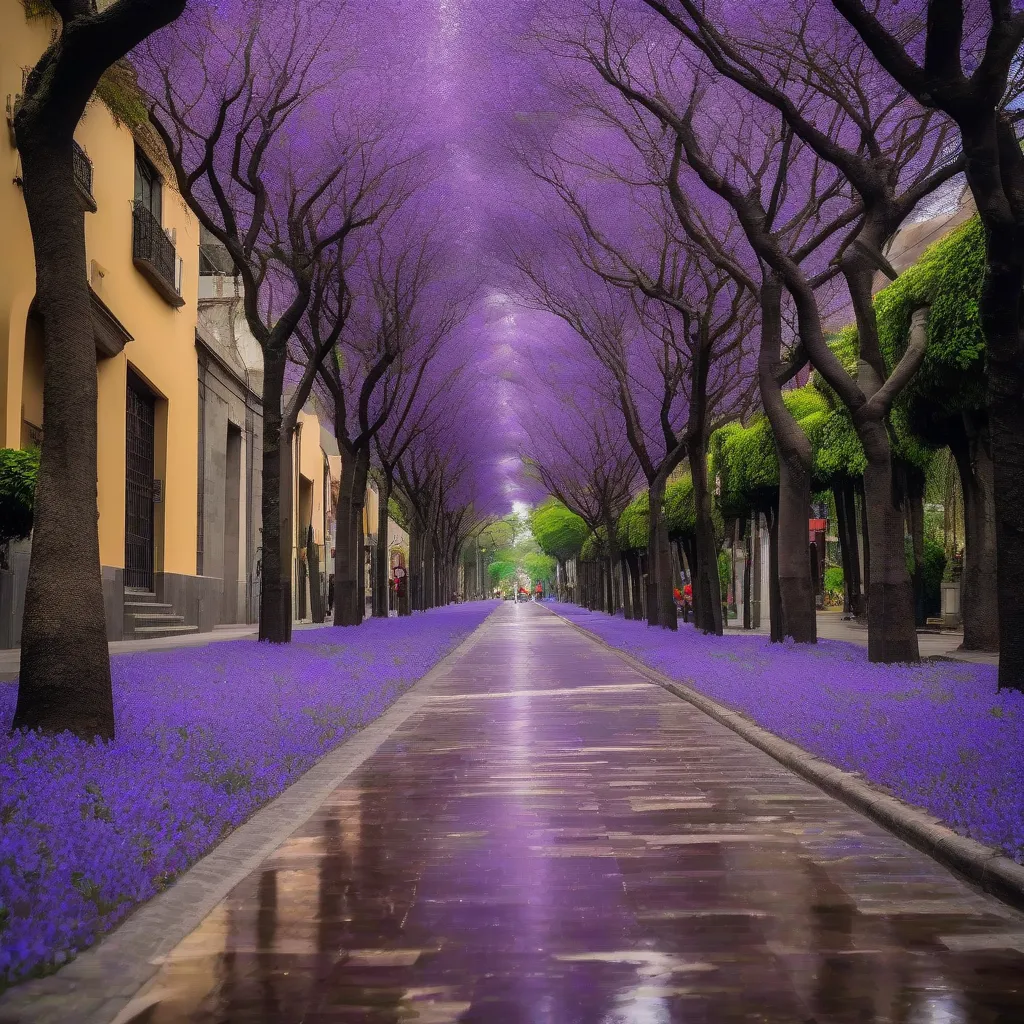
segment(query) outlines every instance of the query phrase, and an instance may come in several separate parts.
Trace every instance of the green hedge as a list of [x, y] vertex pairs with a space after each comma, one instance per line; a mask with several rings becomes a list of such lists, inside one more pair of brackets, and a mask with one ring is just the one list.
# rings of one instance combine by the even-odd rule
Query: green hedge
[[579, 554], [588, 536], [589, 531], [584, 521], [556, 499], [551, 496], [530, 512], [530, 527], [534, 537], [544, 553], [558, 559], [568, 559]]

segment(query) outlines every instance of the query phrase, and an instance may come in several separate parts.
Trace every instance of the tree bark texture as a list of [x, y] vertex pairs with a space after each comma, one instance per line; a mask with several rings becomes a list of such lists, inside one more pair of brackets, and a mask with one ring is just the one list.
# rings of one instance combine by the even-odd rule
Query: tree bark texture
[[389, 520], [388, 511], [392, 487], [391, 474], [384, 470], [381, 475], [379, 490], [375, 577], [373, 599], [373, 613], [375, 617], [389, 617], [389, 569], [388, 528]]
[[798, 471], [794, 476], [790, 462], [779, 459], [780, 484], [778, 513], [773, 522], [777, 545], [778, 589], [783, 637], [791, 637], [796, 643], [817, 643], [815, 591], [811, 569], [808, 524], [811, 496], [809, 473]]
[[28, 77], [22, 104], [15, 121], [27, 216], [32, 237], [36, 277], [36, 310], [42, 321], [44, 358], [43, 407], [44, 434], [36, 488], [32, 545], [22, 629], [18, 696], [12, 728], [54, 733], [69, 731], [84, 739], [113, 739], [115, 726], [98, 541], [97, 466], [97, 367], [87, 272], [84, 215], [74, 182], [72, 136], [103, 73], [154, 31], [172, 22], [184, 10], [185, 0], [135, 0], [98, 14], [90, 5], [67, 6], [61, 28]]
[[961, 609], [964, 631], [963, 650], [999, 651], [1000, 613], [998, 601], [996, 513], [994, 495], [994, 469], [986, 417], [964, 414], [964, 428], [956, 433], [949, 444], [958, 469], [964, 504], [965, 551], [961, 595]]
[[342, 466], [336, 524], [335, 587], [334, 625], [339, 626], [355, 625], [354, 617], [357, 598], [357, 553], [354, 542], [353, 527], [356, 506], [354, 501], [357, 471], [356, 460], [346, 452], [342, 454]]
[[769, 624], [771, 642], [782, 642], [785, 637], [785, 630], [780, 579], [780, 550], [778, 522], [778, 514], [774, 509], [767, 514], [769, 538]]
[[752, 588], [753, 580], [753, 557], [752, 544], [753, 540], [752, 517], [748, 517], [744, 525], [744, 539], [745, 549], [744, 570], [742, 583], [743, 591], [743, 604], [744, 610], [742, 627], [745, 631], [753, 628]]
[[409, 554], [408, 579], [408, 598], [406, 602], [410, 615], [413, 611], [422, 610], [422, 529], [418, 515], [414, 514], [409, 521], [410, 550]]
[[753, 516], [751, 529], [752, 537], [751, 606], [751, 628], [756, 629], [760, 628], [762, 613], [761, 603], [763, 568], [761, 529], [761, 512], [756, 510]]
[[617, 570], [621, 562], [619, 546], [616, 529], [617, 525], [613, 517], [608, 516], [606, 520], [607, 544], [607, 558], [609, 569], [610, 592], [609, 613], [614, 615], [623, 604], [621, 589], [617, 584]]
[[673, 630], [678, 629], [670, 575], [670, 559], [668, 534], [664, 518], [663, 505], [666, 482], [659, 474], [649, 485], [649, 526], [647, 556], [648, 566], [648, 585], [647, 620], [649, 625], [657, 625]]
[[781, 307], [781, 284], [774, 277], [764, 280], [761, 291], [762, 328], [758, 366], [760, 392], [767, 417], [772, 428], [779, 469], [779, 490], [778, 511], [774, 523], [777, 546], [778, 586], [781, 605], [782, 635], [792, 637], [797, 643], [815, 643], [817, 639], [815, 593], [810, 571], [808, 522], [810, 510], [813, 455], [810, 441], [785, 405], [779, 380], [782, 334]]
[[833, 492], [837, 516], [837, 528], [844, 579], [844, 613], [859, 618], [863, 617], [866, 610], [861, 581], [855, 485], [851, 479], [834, 483]]
[[428, 610], [436, 606], [435, 552], [434, 548], [433, 531], [428, 531], [425, 535], [423, 541], [423, 579], [424, 583], [423, 596], [423, 610]]
[[632, 597], [634, 620], [641, 620], [646, 618], [645, 600], [640, 569], [638, 551], [626, 551], [626, 559], [629, 576], [629, 584]]
[[[335, 625], [353, 626], [361, 624], [365, 614], [365, 558], [363, 524], [363, 517], [370, 458], [368, 448], [361, 448], [352, 459], [351, 496], [348, 502], [347, 541], [349, 552], [349, 565], [340, 595], [336, 578], [336, 598]], [[343, 484], [345, 479], [343, 454]]]
[[259, 639], [273, 643], [290, 642], [292, 627], [292, 535], [293, 471], [290, 432], [285, 437], [286, 425], [281, 411], [285, 362], [284, 353], [267, 351], [264, 361], [263, 400], [263, 481], [261, 507], [263, 530], [263, 548], [260, 611]]
[[915, 622], [916, 627], [923, 627], [926, 623], [926, 617], [924, 582], [924, 498], [925, 480], [923, 472], [916, 467], [906, 467], [907, 483], [906, 503], [907, 529], [912, 541], [914, 571], [911, 578], [914, 604]]
[[[1024, 287], [1024, 229], [999, 217], [987, 216], [979, 175], [973, 175], [969, 150], [968, 173], [986, 231], [987, 267], [979, 309], [987, 347], [989, 431], [991, 446], [995, 515], [995, 540], [997, 555], [997, 604], [999, 615], [999, 687], [1024, 691], [1024, 602], [1020, 598], [1020, 582], [1024, 577], [1024, 363], [1021, 316], [1021, 294]], [[982, 148], [965, 135], [965, 146], [977, 152]]]
[[711, 514], [711, 498], [707, 478], [707, 458], [705, 445], [693, 444], [688, 450], [695, 506], [696, 534], [694, 540], [695, 565], [691, 564], [695, 617], [695, 625], [706, 634], [723, 635], [722, 595], [718, 569], [718, 551]]
[[306, 559], [308, 567], [311, 604], [311, 616], [314, 623], [324, 623], [326, 616], [326, 611], [321, 583], [321, 575], [319, 561], [319, 551], [314, 538], [312, 527], [307, 527]]
[[864, 472], [864, 503], [870, 541], [870, 571], [867, 596], [869, 660], [877, 663], [915, 662], [919, 660], [917, 635], [914, 623], [913, 589], [907, 569], [904, 536], [904, 514], [900, 497], [895, 492], [889, 441], [884, 423], [874, 422], [869, 427], [863, 424], [859, 432], [868, 462]]
[[631, 590], [631, 584], [627, 553], [623, 552], [620, 555], [620, 575], [622, 583], [622, 594], [624, 619], [631, 620], [635, 619], [633, 597]]
[[13, 728], [55, 733], [68, 730], [85, 739], [113, 739], [114, 715], [99, 552], [97, 490], [97, 369], [86, 268], [84, 217], [74, 186], [71, 139], [47, 139], [44, 125], [33, 124], [31, 132], [19, 121], [19, 144], [25, 183], [25, 200], [32, 232], [36, 266], [36, 307], [43, 320], [44, 370], [44, 433], [37, 481], [31, 551], [21, 641], [21, 669]]

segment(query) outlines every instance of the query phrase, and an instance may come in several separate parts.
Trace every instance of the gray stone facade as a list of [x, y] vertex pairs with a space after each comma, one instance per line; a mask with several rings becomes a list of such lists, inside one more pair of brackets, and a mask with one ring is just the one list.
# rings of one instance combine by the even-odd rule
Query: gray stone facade
[[[202, 280], [196, 343], [199, 357], [199, 415], [198, 522], [196, 577], [182, 577], [182, 586], [168, 582], [165, 600], [186, 616], [186, 622], [207, 630], [218, 624], [256, 622], [258, 617], [258, 580], [256, 570], [260, 546], [260, 511], [262, 495], [262, 412], [259, 394], [262, 374], [246, 357], [249, 353], [238, 343], [236, 327], [240, 297], [230, 278], [204, 276]], [[171, 594], [185, 601], [189, 610], [181, 612]]]

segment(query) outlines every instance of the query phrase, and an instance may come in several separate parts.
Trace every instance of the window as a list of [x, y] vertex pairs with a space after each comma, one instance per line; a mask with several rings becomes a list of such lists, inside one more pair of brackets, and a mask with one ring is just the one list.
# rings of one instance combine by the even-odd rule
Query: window
[[180, 308], [184, 303], [181, 293], [182, 264], [175, 251], [174, 241], [162, 227], [162, 185], [160, 177], [153, 165], [139, 150], [135, 152], [135, 190], [133, 208], [133, 259], [136, 266], [171, 305]]
[[161, 183], [159, 175], [153, 165], [140, 151], [136, 150], [135, 159], [135, 204], [147, 210], [157, 222], [161, 222], [162, 216], [162, 206]]

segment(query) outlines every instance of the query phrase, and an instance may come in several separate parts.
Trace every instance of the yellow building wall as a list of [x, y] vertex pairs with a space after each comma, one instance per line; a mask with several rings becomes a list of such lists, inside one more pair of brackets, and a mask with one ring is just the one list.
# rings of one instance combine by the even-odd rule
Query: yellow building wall
[[367, 487], [364, 509], [364, 536], [376, 535], [378, 528], [379, 504], [379, 499], [378, 492], [370, 486]]
[[[98, 212], [85, 215], [88, 274], [92, 287], [134, 338], [118, 356], [100, 361], [98, 369], [98, 490], [101, 563], [115, 568], [124, 566], [126, 385], [129, 364], [157, 396], [155, 477], [162, 482], [162, 502], [155, 506], [155, 570], [194, 576], [197, 525], [198, 397], [195, 333], [198, 283], [199, 225], [178, 194], [164, 182], [162, 204], [162, 226], [175, 236], [176, 253], [182, 260], [182, 295], [186, 304], [177, 309], [169, 305], [132, 263], [132, 201], [134, 197], [134, 139], [101, 102], [91, 102], [75, 136], [93, 163], [93, 192]], [[21, 190], [14, 182], [21, 168], [8, 131], [2, 130], [0, 140], [0, 394], [0, 444], [19, 448], [23, 442], [23, 422], [41, 414], [40, 378], [30, 350], [26, 363], [26, 317], [34, 292], [34, 263], [29, 229]], [[27, 19], [21, 4], [4, 3], [0, 12], [0, 95], [6, 107], [21, 90], [22, 68], [33, 64], [49, 41], [50, 27], [46, 18]]]
[[[315, 414], [303, 411], [298, 418], [301, 440], [296, 441], [297, 453], [297, 479], [303, 477], [312, 483], [312, 522], [315, 544], [324, 544], [324, 453], [320, 445], [320, 428], [319, 419]], [[294, 498], [294, 523], [304, 531], [310, 520], [300, 518], [300, 488], [296, 486]], [[293, 459], [296, 454], [293, 449]]]

